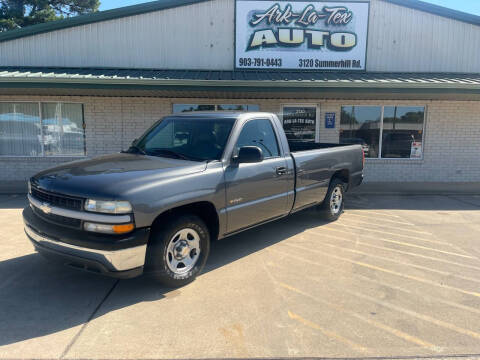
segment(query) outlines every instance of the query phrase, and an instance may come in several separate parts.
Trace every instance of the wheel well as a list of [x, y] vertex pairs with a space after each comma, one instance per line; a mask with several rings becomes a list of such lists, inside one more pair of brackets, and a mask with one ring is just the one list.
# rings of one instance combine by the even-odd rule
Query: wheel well
[[218, 238], [219, 230], [219, 221], [217, 212], [215, 207], [212, 203], [204, 201], [206, 202], [198, 202], [185, 205], [176, 208], [170, 209], [157, 216], [152, 225], [152, 228], [159, 226], [163, 223], [170, 218], [184, 214], [190, 214], [195, 215], [199, 217], [204, 221], [208, 228], [210, 233], [211, 240], [214, 240]]
[[342, 169], [344, 170], [339, 170], [334, 173], [332, 177], [332, 181], [334, 178], [338, 178], [339, 179], [347, 185], [348, 188], [348, 186], [350, 181], [349, 171], [346, 169]]

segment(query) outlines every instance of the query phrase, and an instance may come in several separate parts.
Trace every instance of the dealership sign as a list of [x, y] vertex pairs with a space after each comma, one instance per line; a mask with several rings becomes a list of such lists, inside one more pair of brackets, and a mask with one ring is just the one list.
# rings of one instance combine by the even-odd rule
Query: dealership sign
[[266, 1], [236, 0], [235, 39], [235, 68], [254, 68], [318, 70], [364, 70], [365, 66], [368, 20], [369, 6], [368, 2], [340, 2], [318, 1], [310, 2], [288, 1]]

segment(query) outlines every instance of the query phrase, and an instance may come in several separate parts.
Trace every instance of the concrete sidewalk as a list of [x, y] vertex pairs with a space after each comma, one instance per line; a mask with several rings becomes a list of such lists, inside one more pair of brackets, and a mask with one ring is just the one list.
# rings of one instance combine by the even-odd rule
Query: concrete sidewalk
[[480, 195], [480, 182], [458, 182], [454, 183], [446, 182], [383, 182], [367, 182], [353, 189], [352, 193], [356, 194], [377, 195], [449, 195]]
[[194, 283], [176, 290], [166, 289], [145, 278], [117, 281], [50, 264], [35, 252], [22, 231], [21, 209], [27, 204], [24, 196], [0, 196], [0, 221], [4, 235], [0, 241], [0, 359], [163, 359], [333, 357], [350, 358], [416, 356], [436, 357], [480, 353], [480, 196], [374, 196], [354, 194], [347, 198], [347, 209], [338, 222], [325, 224], [315, 211], [306, 211], [213, 244], [207, 267]]

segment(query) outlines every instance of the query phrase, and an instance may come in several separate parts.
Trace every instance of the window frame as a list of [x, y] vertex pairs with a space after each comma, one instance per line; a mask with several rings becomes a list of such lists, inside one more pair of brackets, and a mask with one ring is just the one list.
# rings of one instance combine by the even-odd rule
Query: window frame
[[[237, 148], [238, 140], [239, 139], [242, 132], [245, 127], [249, 122], [257, 120], [264, 120], [268, 121], [272, 129], [272, 130], [275, 140], [277, 146], [278, 154], [277, 156], [271, 156], [265, 157], [262, 159], [267, 160], [274, 159], [283, 157], [282, 156], [282, 151], [280, 146], [279, 143], [274, 125], [272, 119], [265, 117], [258, 117], [253, 118], [250, 118], [246, 121], [243, 124], [241, 129], [239, 130], [238, 135], [236, 138], [233, 150], [235, 152]], [[263, 148], [262, 151], [263, 153]]]
[[[6, 155], [0, 154], [0, 158], [30, 158], [34, 159], [37, 158], [41, 159], [58, 158], [87, 158], [86, 135], [86, 126], [84, 114], [85, 114], [84, 107], [84, 103], [76, 101], [55, 101], [51, 100], [47, 101], [11, 100], [1, 100], [0, 103], [30, 103], [38, 105], [40, 122], [40, 128], [41, 130], [40, 135], [42, 140], [41, 145], [41, 155]], [[44, 144], [44, 134], [42, 120], [43, 119], [42, 112], [42, 103], [52, 103], [56, 104], [60, 103], [69, 104], [81, 104], [82, 116], [84, 151], [84, 155], [77, 155], [67, 154], [45, 155]]]
[[[349, 104], [344, 104], [340, 105], [340, 116], [341, 114], [341, 109], [348, 106], [355, 107], [369, 106], [376, 107], [380, 107], [381, 111], [380, 131], [379, 136], [379, 152], [378, 157], [365, 157], [366, 162], [375, 161], [393, 161], [397, 162], [408, 161], [413, 161], [420, 162], [424, 160], [425, 138], [425, 133], [428, 114], [427, 115], [428, 109], [427, 104], [408, 105], [404, 104], [394, 104], [386, 104], [382, 105], [376, 104], [363, 104], [359, 105]], [[396, 158], [382, 157], [383, 136], [384, 122], [384, 113], [385, 107], [424, 107], [424, 116], [422, 130], [422, 154], [421, 158]], [[341, 126], [341, 117], [338, 125]], [[340, 133], [339, 135], [339, 142], [340, 140]]]

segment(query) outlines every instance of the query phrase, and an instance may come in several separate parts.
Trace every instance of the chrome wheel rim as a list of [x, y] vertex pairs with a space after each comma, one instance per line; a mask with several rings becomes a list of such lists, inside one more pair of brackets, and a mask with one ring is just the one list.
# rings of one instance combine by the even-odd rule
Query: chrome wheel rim
[[196, 230], [190, 228], [186, 228], [177, 232], [170, 240], [167, 247], [166, 256], [166, 264], [171, 271], [176, 274], [184, 274], [190, 271], [195, 265], [198, 260], [200, 253], [200, 236]]
[[331, 211], [333, 214], [337, 214], [340, 212], [342, 204], [343, 198], [342, 194], [342, 190], [340, 186], [336, 186], [333, 190], [331, 194], [330, 201], [330, 207]]

